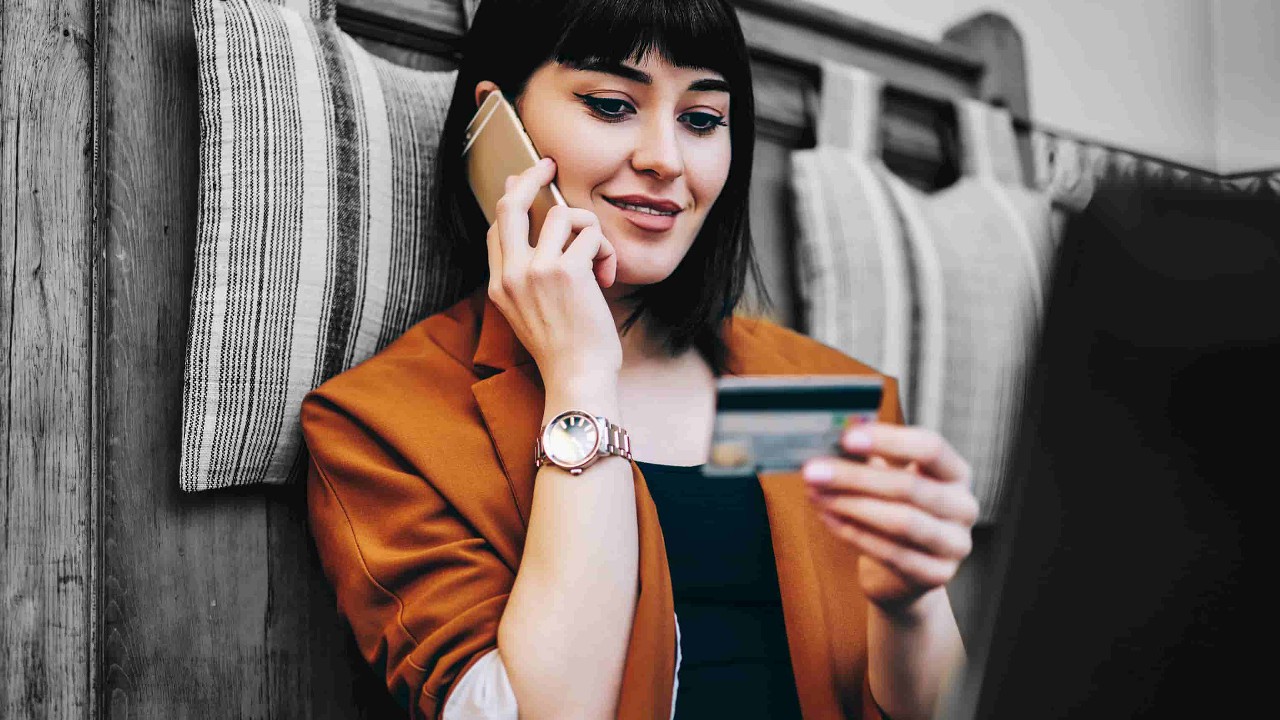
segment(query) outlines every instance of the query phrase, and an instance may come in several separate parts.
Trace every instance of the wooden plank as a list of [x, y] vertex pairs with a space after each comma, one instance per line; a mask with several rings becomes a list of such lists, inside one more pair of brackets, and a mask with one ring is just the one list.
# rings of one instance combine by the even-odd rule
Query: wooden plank
[[822, 58], [859, 66], [877, 74], [898, 87], [925, 95], [942, 98], [974, 96], [981, 66], [975, 71], [968, 65], [926, 64], [901, 54], [899, 48], [872, 41], [861, 43], [833, 32], [821, 32], [768, 15], [761, 14], [753, 7], [739, 7], [738, 14], [752, 57], [758, 61], [792, 67], [809, 75], [819, 82], [817, 67]]
[[417, 70], [430, 71], [443, 71], [456, 69], [457, 65], [454, 60], [437, 56], [420, 50], [358, 35], [352, 35], [356, 42], [372, 54], [399, 65]]
[[381, 18], [385, 25], [402, 28], [408, 31], [425, 29], [429, 32], [446, 36], [461, 37], [466, 25], [461, 0], [337, 0], [338, 16]]
[[[982, 58], [973, 54], [965, 46], [931, 42], [862, 20], [853, 15], [804, 0], [729, 0], [737, 8], [740, 18], [744, 15], [774, 22], [812, 33], [833, 37], [845, 45], [860, 47], [893, 57], [904, 63], [934, 68], [954, 77], [965, 79], [966, 83], [980, 77], [984, 71]], [[748, 44], [753, 41], [748, 33]]]
[[465, 20], [460, 3], [455, 0], [447, 2], [443, 0], [339, 0], [337, 4], [337, 22], [342, 29], [350, 34], [420, 51], [456, 61], [460, 58], [460, 42], [464, 34]]
[[[251, 492], [182, 496], [177, 484], [181, 386], [194, 239], [198, 137], [194, 37], [187, 4], [172, 0], [151, 6], [130, 0], [112, 3], [109, 10], [104, 104], [104, 151], [109, 170], [105, 194], [107, 227], [106, 405], [105, 604], [105, 691], [108, 717], [184, 717], [213, 706], [230, 716], [251, 714], [266, 696], [266, 673], [262, 663], [262, 630], [266, 613], [265, 512], [261, 498]], [[260, 563], [240, 564], [247, 555], [257, 555]]]
[[94, 537], [97, 531], [91, 470], [92, 363], [90, 297], [93, 247], [94, 7], [92, 0], [0, 0], [0, 474], [4, 483], [0, 583], [0, 718], [85, 718], [93, 716], [92, 688], [96, 646]]
[[185, 495], [178, 487], [181, 393], [195, 237], [198, 132], [194, 32], [187, 0], [119, 0], [109, 5], [103, 110], [107, 276], [104, 330], [106, 457], [104, 523], [105, 672], [102, 702], [112, 718], [227, 717], [355, 718], [378, 713], [386, 693], [362, 703], [369, 673], [347, 643], [347, 630], [338, 622], [333, 596], [316, 562], [306, 524], [304, 489], [252, 487]]

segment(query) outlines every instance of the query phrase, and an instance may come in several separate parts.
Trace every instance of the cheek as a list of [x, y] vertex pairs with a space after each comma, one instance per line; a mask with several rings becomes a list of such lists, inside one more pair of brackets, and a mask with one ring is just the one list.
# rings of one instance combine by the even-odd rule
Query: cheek
[[731, 153], [728, 141], [721, 143], [709, 144], [705, 147], [700, 147], [692, 151], [687, 166], [689, 186], [700, 206], [700, 211], [704, 214], [720, 195], [727, 180], [731, 162]]
[[556, 183], [570, 204], [577, 207], [589, 207], [591, 189], [607, 180], [616, 170], [620, 158], [626, 157], [617, 150], [620, 144], [610, 138], [606, 126], [589, 118], [572, 117], [582, 113], [570, 113], [568, 118], [560, 117], [552, 122], [538, 123], [536, 135], [530, 122], [530, 135], [537, 138], [537, 145], [541, 154], [553, 157], [558, 165]]

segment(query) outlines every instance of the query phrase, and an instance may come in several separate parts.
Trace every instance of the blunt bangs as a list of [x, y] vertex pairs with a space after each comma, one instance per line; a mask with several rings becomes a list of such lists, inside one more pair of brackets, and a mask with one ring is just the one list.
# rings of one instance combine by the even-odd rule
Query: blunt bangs
[[721, 3], [704, 0], [691, 0], [687, 2], [637, 2], [633, 0], [592, 0], [566, 3], [566, 26], [550, 57], [570, 67], [597, 59], [616, 64], [639, 61], [652, 51], [673, 66], [719, 72], [731, 83], [731, 94], [739, 88], [733, 83], [742, 81], [735, 69], [735, 60], [725, 49], [733, 46], [732, 39], [737, 27], [730, 10]]

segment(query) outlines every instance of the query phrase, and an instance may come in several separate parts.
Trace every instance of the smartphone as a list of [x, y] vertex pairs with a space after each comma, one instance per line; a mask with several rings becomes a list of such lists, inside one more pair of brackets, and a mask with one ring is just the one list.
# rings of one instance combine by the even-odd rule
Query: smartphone
[[[465, 131], [463, 152], [470, 186], [487, 221], [492, 225], [496, 215], [496, 203], [505, 192], [505, 181], [508, 176], [521, 174], [541, 159], [513, 107], [498, 89], [486, 95]], [[530, 245], [535, 246], [548, 211], [555, 205], [567, 205], [557, 186], [553, 182], [539, 190], [532, 203], [530, 211]]]
[[840, 442], [846, 427], [877, 418], [883, 394], [883, 378], [876, 375], [807, 375], [803, 376], [730, 376], [717, 379], [716, 412], [709, 460], [703, 466], [703, 476], [726, 477], [753, 475], [760, 472], [798, 472], [809, 459], [821, 456], [838, 456], [843, 453]]

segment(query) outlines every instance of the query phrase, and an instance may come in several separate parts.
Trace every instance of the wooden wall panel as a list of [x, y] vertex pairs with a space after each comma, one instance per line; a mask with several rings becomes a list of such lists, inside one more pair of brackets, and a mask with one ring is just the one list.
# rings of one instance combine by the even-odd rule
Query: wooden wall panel
[[[106, 631], [104, 713], [109, 718], [236, 717], [360, 718], [356, 697], [368, 672], [352, 661], [346, 630], [337, 620], [334, 600], [313, 553], [306, 523], [304, 488], [244, 488], [185, 495], [178, 487], [181, 393], [195, 239], [198, 141], [196, 55], [189, 3], [184, 0], [119, 0], [110, 5], [103, 77], [106, 92], [103, 105], [107, 284], [104, 322], [106, 459], [104, 626]], [[376, 708], [385, 691], [379, 683], [369, 707]]]
[[736, 7], [744, 35], [754, 56], [784, 63], [816, 64], [823, 58], [856, 65], [878, 74], [899, 87], [936, 97], [972, 97], [983, 70], [981, 62], [961, 47], [952, 48], [907, 36], [854, 19], [845, 13], [800, 0], [731, 0]]
[[3, 483], [0, 558], [0, 718], [83, 718], [91, 712], [94, 676], [95, 496], [93, 479], [92, 320], [94, 130], [94, 8], [92, 0], [3, 0], [0, 4], [0, 477]]
[[262, 649], [266, 596], [266, 520], [261, 495], [246, 492], [183, 496], [177, 484], [181, 388], [194, 238], [198, 136], [194, 39], [188, 3], [172, 0], [154, 4], [125, 0], [110, 5], [104, 76], [104, 156], [109, 170], [105, 192], [107, 273], [105, 338], [106, 405], [105, 602], [106, 717], [188, 717], [213, 706], [234, 717], [251, 713], [268, 694]]

